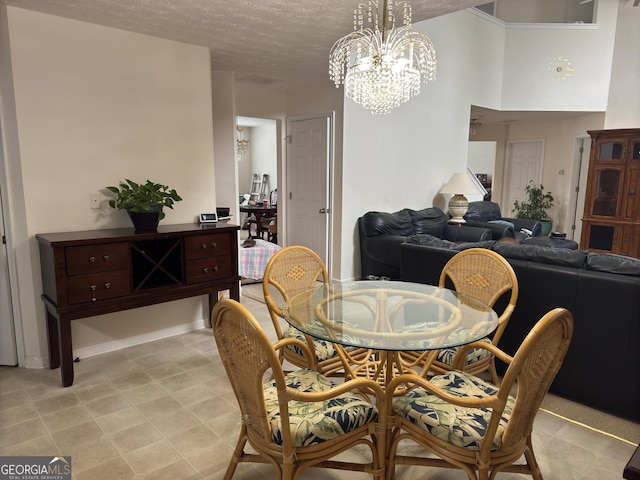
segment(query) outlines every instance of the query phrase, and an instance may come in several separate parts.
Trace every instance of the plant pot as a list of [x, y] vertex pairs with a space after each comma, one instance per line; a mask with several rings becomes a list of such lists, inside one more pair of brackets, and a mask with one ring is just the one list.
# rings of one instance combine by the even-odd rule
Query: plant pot
[[550, 233], [552, 229], [552, 221], [540, 221], [541, 225], [541, 236], [549, 236]]
[[161, 203], [156, 205], [152, 205], [149, 210], [143, 210], [136, 212], [129, 210], [127, 212], [135, 229], [135, 233], [153, 232], [157, 231], [157, 226], [158, 228], [160, 214], [162, 211], [162, 207]]

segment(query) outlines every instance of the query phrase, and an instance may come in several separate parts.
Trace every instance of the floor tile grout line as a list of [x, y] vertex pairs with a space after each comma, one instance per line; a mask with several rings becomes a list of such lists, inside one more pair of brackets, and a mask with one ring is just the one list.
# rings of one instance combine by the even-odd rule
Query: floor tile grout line
[[623, 442], [633, 446], [637, 445], [633, 442], [621, 437], [591, 426], [582, 422], [577, 421], [572, 419], [556, 413], [550, 410], [543, 408], [539, 408], [539, 410], [554, 416], [563, 420], [570, 423], [580, 426], [595, 432], [612, 438]]

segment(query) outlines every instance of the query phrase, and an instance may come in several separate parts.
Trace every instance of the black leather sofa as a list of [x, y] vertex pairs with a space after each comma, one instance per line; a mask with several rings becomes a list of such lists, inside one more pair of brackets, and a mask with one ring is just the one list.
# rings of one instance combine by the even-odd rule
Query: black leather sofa
[[[487, 228], [491, 231], [493, 240], [497, 240], [503, 237], [510, 237], [520, 241], [530, 237], [541, 235], [542, 225], [538, 220], [522, 219], [507, 217], [503, 217], [498, 204], [494, 202], [486, 201], [476, 201], [474, 202], [469, 202], [469, 208], [467, 212], [464, 216], [468, 226]], [[532, 233], [525, 233], [526, 230]]]
[[367, 278], [368, 276], [385, 277], [396, 280], [400, 278], [400, 246], [408, 236], [425, 234], [455, 242], [487, 240], [491, 238], [491, 233], [488, 229], [463, 226], [454, 226], [448, 225], [448, 216], [441, 210], [435, 207], [429, 207], [418, 211], [407, 208], [394, 213], [369, 211], [358, 219], [361, 265], [361, 278]]
[[437, 285], [440, 273], [446, 262], [460, 250], [476, 246], [492, 249], [505, 257], [513, 267], [519, 282], [519, 296], [514, 313], [500, 341], [500, 346], [510, 354], [514, 353], [528, 332], [543, 314], [555, 307], [566, 307], [575, 317], [574, 335], [567, 355], [551, 389], [553, 393], [616, 415], [640, 422], [640, 260], [616, 255], [591, 253], [579, 250], [557, 249], [532, 245], [509, 244], [493, 241], [476, 243], [456, 244], [431, 237], [408, 237], [401, 247], [401, 280]]

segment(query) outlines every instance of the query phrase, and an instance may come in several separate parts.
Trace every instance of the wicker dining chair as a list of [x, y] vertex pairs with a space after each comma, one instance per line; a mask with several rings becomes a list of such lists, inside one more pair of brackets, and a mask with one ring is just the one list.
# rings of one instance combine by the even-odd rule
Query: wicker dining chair
[[[451, 287], [458, 292], [468, 295], [484, 303], [493, 308], [499, 299], [508, 294], [508, 301], [503, 311], [498, 313], [498, 327], [492, 335], [484, 340], [497, 345], [511, 317], [516, 305], [519, 291], [518, 282], [515, 272], [506, 259], [497, 253], [483, 248], [471, 248], [462, 251], [453, 256], [444, 267], [439, 278], [439, 287]], [[460, 347], [453, 347], [439, 350], [434, 358], [422, 352], [410, 352], [402, 354], [410, 366], [419, 365], [427, 360], [431, 361], [428, 368], [429, 372], [437, 374], [444, 373], [452, 369], [452, 361]], [[489, 351], [482, 349], [472, 349], [468, 354], [465, 372], [477, 375], [484, 371], [488, 371], [494, 384], [498, 384], [499, 380], [495, 366], [495, 359]]]
[[[542, 400], [561, 366], [570, 343], [573, 331], [573, 316], [566, 309], [556, 308], [543, 316], [531, 330], [513, 357], [503, 352], [494, 345], [480, 341], [461, 347], [454, 361], [455, 370], [433, 377], [430, 381], [420, 376], [407, 374], [395, 378], [388, 384], [386, 403], [389, 430], [387, 434], [387, 480], [394, 479], [396, 466], [404, 464], [461, 469], [473, 480], [493, 480], [498, 472], [512, 472], [531, 475], [535, 480], [543, 479], [535, 457], [531, 439], [534, 419]], [[460, 370], [465, 362], [468, 351], [474, 348], [484, 348], [509, 365], [499, 387]], [[404, 440], [410, 440], [423, 447], [430, 457], [415, 455], [413, 448], [408, 455], [398, 454], [398, 444]], [[409, 387], [408, 393], [394, 397], [394, 389]]]
[[[329, 341], [314, 339], [310, 336], [293, 327], [289, 327], [284, 331], [281, 325], [284, 320], [283, 308], [285, 303], [290, 297], [315, 287], [328, 284], [328, 274], [323, 261], [315, 252], [304, 246], [295, 245], [282, 248], [272, 257], [266, 266], [263, 279], [263, 295], [278, 339], [289, 338], [296, 338], [308, 344], [316, 354], [311, 360], [314, 369], [327, 376], [345, 375], [344, 361], [339, 355], [335, 345]], [[303, 353], [294, 344], [281, 351], [281, 355], [289, 362], [298, 367], [303, 367], [309, 364]], [[348, 355], [344, 359], [361, 358], [368, 354], [367, 350], [346, 348], [342, 350]]]
[[[296, 479], [303, 470], [312, 467], [330, 468], [371, 473], [375, 479], [382, 480], [384, 476], [384, 463], [385, 427], [379, 420], [378, 409], [383, 409], [384, 397], [382, 388], [372, 380], [358, 379], [333, 385], [328, 378], [311, 369], [296, 370], [285, 375], [277, 350], [295, 344], [311, 358], [311, 353], [307, 345], [291, 337], [272, 344], [266, 333], [248, 310], [234, 299], [224, 299], [217, 302], [212, 313], [213, 332], [220, 356], [240, 408], [241, 428], [238, 440], [224, 479], [231, 480], [239, 462], [255, 462], [271, 464], [275, 469], [278, 479]], [[368, 446], [371, 456], [364, 455], [361, 463], [333, 459], [337, 455], [357, 446]], [[247, 441], [253, 449], [245, 452]]]

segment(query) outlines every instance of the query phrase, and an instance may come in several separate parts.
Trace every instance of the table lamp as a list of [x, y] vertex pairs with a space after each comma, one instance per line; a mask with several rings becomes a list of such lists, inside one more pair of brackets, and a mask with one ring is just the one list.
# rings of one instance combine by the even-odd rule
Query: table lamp
[[466, 223], [463, 217], [467, 212], [469, 204], [465, 194], [475, 194], [480, 193], [477, 187], [467, 173], [455, 173], [440, 191], [440, 193], [447, 194], [454, 194], [449, 201], [448, 208], [452, 217], [448, 222], [460, 224]]

